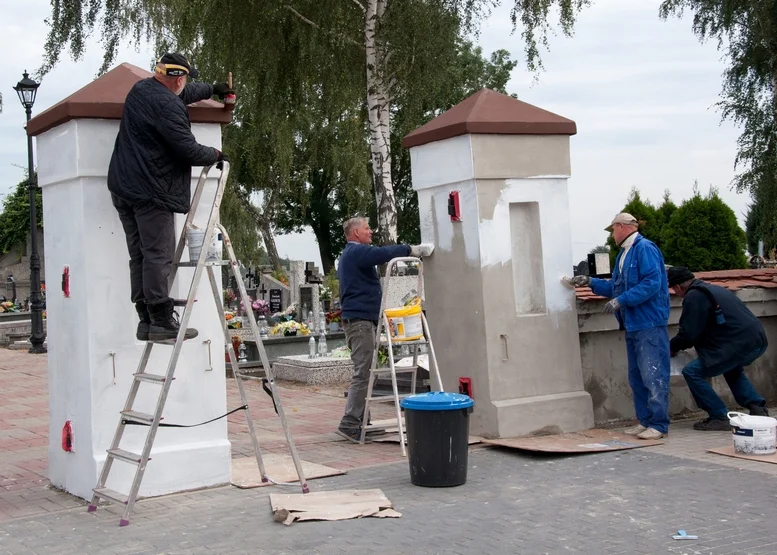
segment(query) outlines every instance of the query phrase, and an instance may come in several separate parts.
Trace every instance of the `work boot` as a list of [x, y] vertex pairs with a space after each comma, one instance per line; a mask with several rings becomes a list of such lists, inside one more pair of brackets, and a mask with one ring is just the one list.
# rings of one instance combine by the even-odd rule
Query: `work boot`
[[149, 329], [151, 322], [150, 315], [145, 301], [140, 301], [135, 303], [135, 305], [140, 321], [138, 324], [136, 334], [136, 338], [141, 341], [148, 341], [149, 337]]
[[765, 404], [763, 405], [748, 405], [749, 414], [753, 416], [761, 416], [768, 417], [769, 413], [768, 409]]
[[709, 417], [701, 421], [697, 422], [693, 425], [694, 430], [705, 431], [731, 431], [731, 426], [727, 418], [717, 418]]
[[[149, 328], [148, 339], [152, 341], [156, 341], [173, 340], [177, 338], [180, 327], [178, 315], [173, 308], [173, 300], [169, 299], [161, 303], [151, 304], [147, 305], [151, 318], [151, 324]], [[192, 328], [187, 328], [184, 339], [191, 339], [197, 337], [198, 331]]]

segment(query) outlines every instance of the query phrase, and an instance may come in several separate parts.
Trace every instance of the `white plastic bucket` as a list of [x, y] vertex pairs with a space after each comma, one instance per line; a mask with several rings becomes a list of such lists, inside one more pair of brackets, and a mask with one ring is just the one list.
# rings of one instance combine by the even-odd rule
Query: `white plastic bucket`
[[[189, 256], [190, 262], [196, 263], [200, 256], [205, 236], [205, 230], [193, 228], [187, 228], [187, 244], [189, 252]], [[207, 262], [216, 262], [222, 260], [222, 247], [221, 234], [215, 229], [213, 235], [208, 251], [206, 259]]]
[[768, 455], [777, 452], [777, 419], [770, 417], [754, 416], [736, 412], [728, 412], [728, 417], [731, 425], [735, 452], [739, 454], [754, 455]]

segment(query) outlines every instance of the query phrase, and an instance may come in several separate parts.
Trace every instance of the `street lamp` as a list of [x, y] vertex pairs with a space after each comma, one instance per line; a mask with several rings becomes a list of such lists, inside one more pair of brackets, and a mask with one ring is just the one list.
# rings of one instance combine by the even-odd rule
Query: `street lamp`
[[[31, 318], [32, 333], [30, 339], [31, 347], [29, 353], [46, 353], [46, 348], [44, 347], [45, 335], [43, 329], [43, 305], [41, 293], [40, 272], [40, 258], [38, 252], [37, 229], [37, 211], [36, 207], [37, 185], [34, 170], [32, 136], [27, 134], [28, 160], [28, 184], [30, 208], [31, 251], [30, 256], [30, 284]], [[22, 79], [14, 88], [25, 110], [28, 124], [29, 123], [39, 84], [30, 78], [25, 70]]]

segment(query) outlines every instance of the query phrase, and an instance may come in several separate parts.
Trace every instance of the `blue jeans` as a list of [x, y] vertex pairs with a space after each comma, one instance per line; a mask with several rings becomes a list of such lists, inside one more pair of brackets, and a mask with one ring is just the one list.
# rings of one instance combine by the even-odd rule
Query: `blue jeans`
[[636, 415], [641, 425], [664, 433], [668, 433], [669, 419], [668, 410], [670, 367], [669, 336], [667, 327], [654, 327], [648, 329], [626, 333], [626, 341], [628, 357], [628, 377], [632, 391]]
[[741, 406], [746, 408], [752, 405], [765, 406], [765, 400], [757, 392], [750, 381], [744, 374], [744, 366], [750, 365], [766, 351], [765, 345], [745, 354], [741, 359], [723, 367], [718, 367], [711, 369], [703, 367], [700, 359], [693, 360], [684, 367], [682, 373], [698, 407], [708, 413], [710, 417], [723, 419], [727, 417], [728, 410], [725, 404], [715, 392], [709, 382], [707, 378], [723, 375], [737, 403]]

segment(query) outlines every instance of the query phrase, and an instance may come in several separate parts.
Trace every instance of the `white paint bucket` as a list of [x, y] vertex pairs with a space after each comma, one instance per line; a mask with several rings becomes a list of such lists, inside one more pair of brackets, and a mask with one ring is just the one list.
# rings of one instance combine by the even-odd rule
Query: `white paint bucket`
[[[190, 262], [196, 263], [198, 261], [202, 248], [205, 236], [205, 230], [194, 228], [187, 228], [187, 244], [189, 252], [189, 256]], [[206, 259], [207, 262], [216, 262], [222, 260], [222, 246], [221, 235], [216, 229], [214, 231], [210, 247], [209, 247]]]
[[754, 455], [768, 455], [777, 452], [777, 419], [770, 417], [754, 416], [736, 412], [728, 412], [728, 417], [731, 425], [735, 452], [739, 454]]

